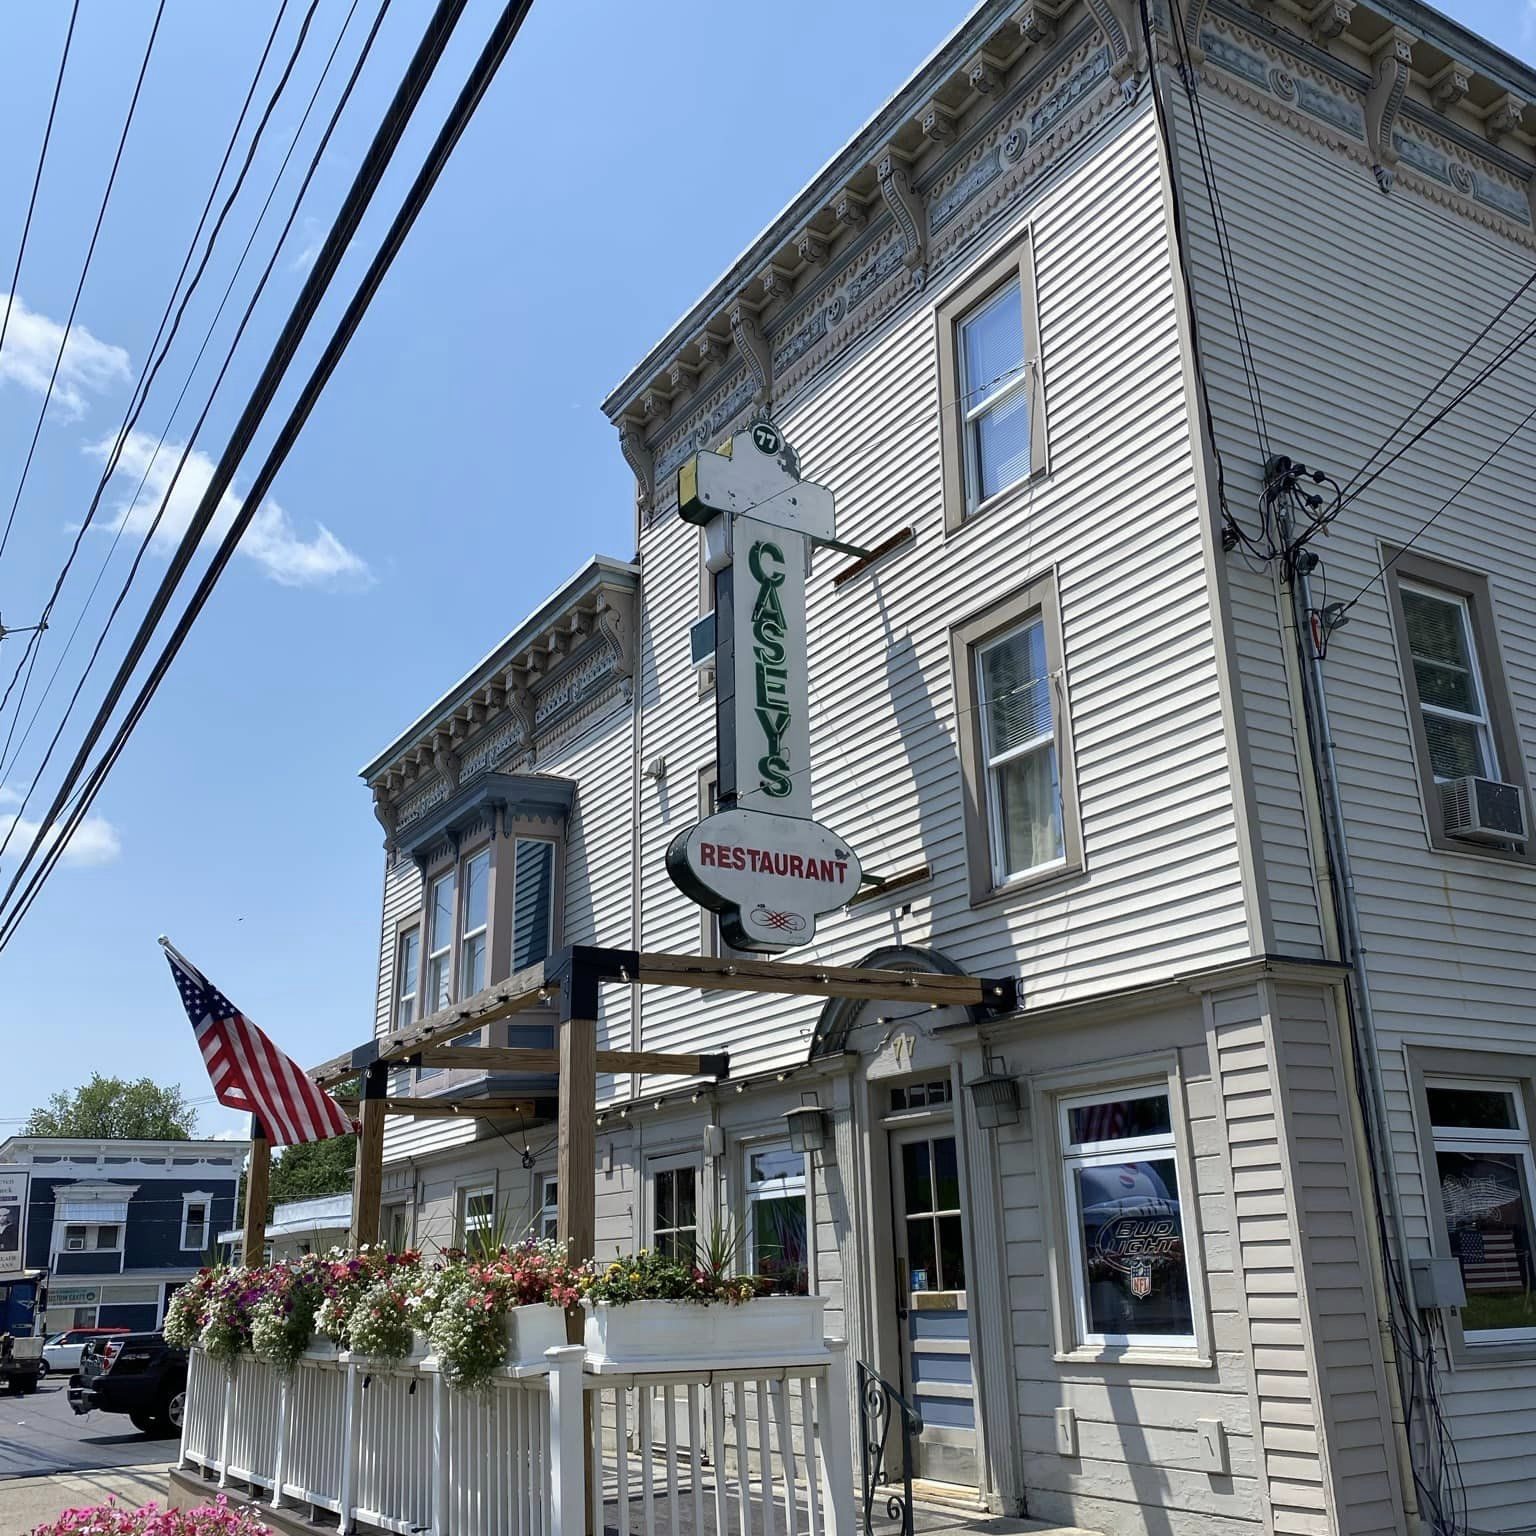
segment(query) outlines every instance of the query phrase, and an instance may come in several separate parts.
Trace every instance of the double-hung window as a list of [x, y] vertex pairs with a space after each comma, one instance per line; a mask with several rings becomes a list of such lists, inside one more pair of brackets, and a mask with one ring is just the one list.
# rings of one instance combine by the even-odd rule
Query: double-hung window
[[977, 695], [980, 708], [994, 884], [1001, 885], [1018, 876], [1062, 860], [1064, 852], [1059, 774], [1052, 703], [1052, 683], [1043, 618], [1038, 616], [976, 650]]
[[1498, 779], [1499, 765], [1467, 599], [1459, 594], [1403, 581], [1398, 588], [1413, 675], [1433, 776], [1437, 782], [1473, 775]]
[[426, 989], [422, 1012], [429, 1014], [453, 1002], [452, 963], [457, 900], [457, 870], [453, 869], [431, 881], [427, 908], [428, 942]]
[[960, 411], [963, 422], [967, 511], [972, 511], [995, 495], [1029, 476], [1031, 467], [1028, 381], [1021, 283], [1016, 277], [958, 324]]
[[457, 1233], [460, 1247], [470, 1249], [484, 1247], [493, 1241], [495, 1222], [495, 1190], [493, 1185], [463, 1187], [458, 1191]]
[[658, 1169], [653, 1175], [653, 1247], [661, 1257], [689, 1260], [695, 1255], [698, 1235], [697, 1198], [697, 1170], [692, 1164]]
[[952, 532], [992, 500], [1044, 469], [1046, 455], [1031, 252], [1026, 238], [946, 297], [937, 308], [940, 410], [943, 431], [945, 524]]
[[1442, 1208], [1450, 1252], [1459, 1264], [1466, 1298], [1460, 1314], [1461, 1335], [1468, 1346], [1536, 1342], [1536, 1164], [1521, 1086], [1519, 1082], [1476, 1079], [1431, 1079], [1424, 1083]]
[[200, 1252], [207, 1246], [209, 1222], [209, 1202], [205, 1197], [184, 1197], [180, 1241], [180, 1250]]
[[1057, 1100], [1072, 1287], [1080, 1346], [1192, 1348], [1196, 1345], [1183, 1213], [1169, 1093], [1166, 1087], [1146, 1087]]
[[490, 850], [484, 849], [466, 860], [463, 867], [463, 895], [461, 921], [460, 958], [457, 992], [460, 999], [469, 998], [487, 985], [487, 957], [490, 871]]
[[[1500, 657], [1490, 585], [1482, 575], [1410, 550], [1383, 549], [1389, 607], [1397, 643], [1414, 763], [1417, 770], [1431, 846], [1443, 851], [1536, 862], [1536, 839], [1502, 838], [1483, 827], [1467, 827], [1468, 809], [1485, 804], [1499, 816], [1498, 826], [1519, 826], [1510, 801], [1517, 796], [1527, 821], [1530, 813], [1522, 751]], [[1454, 781], [1477, 777], [1515, 788], [1469, 795]]]
[[413, 927], [400, 933], [397, 939], [395, 974], [394, 1029], [398, 1030], [409, 1026], [416, 1018], [417, 997], [420, 983], [420, 928]]
[[558, 1186], [557, 1175], [546, 1175], [541, 1178], [541, 1201], [539, 1217], [539, 1235], [542, 1239], [551, 1240], [557, 1238], [559, 1219]]
[[951, 630], [971, 898], [976, 903], [1030, 882], [1081, 868], [1082, 858], [1072, 767], [1068, 695], [1053, 572], [1045, 574]]
[[807, 1295], [809, 1274], [806, 1190], [804, 1158], [786, 1142], [746, 1150], [746, 1233], [750, 1250], [747, 1256], [753, 1271], [773, 1294]]

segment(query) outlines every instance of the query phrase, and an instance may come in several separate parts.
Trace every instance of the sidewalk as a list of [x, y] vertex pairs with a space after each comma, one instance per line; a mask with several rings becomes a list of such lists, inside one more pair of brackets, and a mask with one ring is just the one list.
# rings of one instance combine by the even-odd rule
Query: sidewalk
[[167, 1500], [169, 1461], [140, 1465], [58, 1473], [35, 1477], [9, 1478], [0, 1483], [0, 1536], [26, 1536], [40, 1523], [54, 1518], [67, 1508], [103, 1503], [112, 1496], [120, 1503], [134, 1507], [153, 1501], [165, 1508]]

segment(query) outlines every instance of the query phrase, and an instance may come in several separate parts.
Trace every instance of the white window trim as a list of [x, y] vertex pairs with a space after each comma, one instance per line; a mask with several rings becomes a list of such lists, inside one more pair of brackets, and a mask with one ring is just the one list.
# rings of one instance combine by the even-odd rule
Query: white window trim
[[[1427, 1074], [1424, 1079], [1424, 1090], [1443, 1089], [1486, 1092], [1492, 1090], [1507, 1093], [1513, 1105], [1516, 1124], [1514, 1129], [1443, 1127], [1430, 1123], [1431, 1151], [1476, 1152], [1496, 1148], [1508, 1155], [1517, 1156], [1524, 1170], [1528, 1213], [1536, 1218], [1536, 1153], [1526, 1115], [1521, 1082], [1511, 1078], [1458, 1078]], [[1462, 1342], [1469, 1351], [1506, 1345], [1528, 1345], [1536, 1341], [1536, 1327], [1469, 1330], [1462, 1321]], [[1435, 1191], [1439, 1219], [1449, 1239], [1449, 1227], [1440, 1199], [1437, 1164]]]
[[[542, 1174], [540, 1180], [539, 1235], [541, 1239], [553, 1239], [557, 1236], [558, 1218], [558, 1180], [556, 1174]], [[553, 1221], [555, 1226], [549, 1225]]]
[[990, 722], [986, 710], [986, 684], [983, 659], [988, 652], [1037, 626], [1042, 632], [1042, 645], [1049, 663], [1044, 611], [1038, 611], [1018, 624], [972, 648], [976, 706], [980, 713], [980, 730], [987, 801], [987, 820], [990, 839], [993, 883], [995, 889], [1003, 889], [1013, 882], [1028, 880], [1066, 865], [1065, 811], [1062, 804], [1060, 760], [1055, 764], [1056, 814], [1061, 820], [1062, 854], [1015, 871], [1008, 868], [999, 781], [996, 770], [1008, 764], [1043, 751], [1056, 752], [1057, 734], [1055, 679], [1049, 667], [1043, 679], [1029, 679], [1030, 684], [1043, 680], [1048, 686], [1051, 714], [1049, 729], [1020, 744], [999, 753], [992, 750]]
[[[183, 1193], [179, 1247], [182, 1252], [190, 1251], [201, 1253], [207, 1247], [208, 1235], [212, 1228], [212, 1208], [214, 1197], [212, 1192], [200, 1191]], [[188, 1219], [191, 1206], [200, 1203], [206, 1208], [203, 1223], [203, 1242], [194, 1245], [188, 1243]]]
[[753, 1206], [762, 1201], [800, 1197], [806, 1204], [807, 1240], [808, 1248], [811, 1214], [809, 1200], [809, 1184], [803, 1154], [799, 1173], [778, 1178], [755, 1181], [751, 1178], [751, 1160], [754, 1155], [769, 1152], [792, 1150], [788, 1139], [775, 1139], [742, 1143], [742, 1180], [748, 1273], [759, 1273]]
[[[1197, 1294], [1189, 1261], [1189, 1230], [1185, 1219], [1188, 1202], [1183, 1170], [1179, 1165], [1176, 1130], [1177, 1104], [1167, 1083], [1154, 1083], [1128, 1087], [1112, 1086], [1085, 1093], [1063, 1094], [1056, 1099], [1059, 1159], [1067, 1224], [1067, 1249], [1072, 1279], [1077, 1340], [1081, 1346], [1101, 1350], [1195, 1351], [1199, 1345], [1194, 1323]], [[1187, 1291], [1191, 1302], [1191, 1331], [1187, 1334], [1106, 1334], [1094, 1331], [1089, 1323], [1081, 1223], [1074, 1169], [1113, 1166], [1153, 1153], [1165, 1153], [1174, 1163], [1180, 1191], [1179, 1205]], [[1165, 1097], [1169, 1104], [1170, 1130], [1166, 1133], [1101, 1142], [1077, 1143], [1070, 1141], [1069, 1114], [1073, 1108], [1112, 1102]]]
[[[958, 381], [966, 510], [967, 517], [973, 516], [1032, 477], [1035, 469], [1033, 423], [1026, 421], [1031, 464], [1025, 474], [983, 498], [980, 492], [980, 464], [973, 424], [982, 416], [1029, 388], [1036, 368], [1030, 353], [1030, 338], [1025, 309], [1024, 283], [1018, 275], [955, 318], [955, 356]], [[967, 325], [1006, 298], [1011, 290], [1017, 304], [1022, 358], [1017, 374], [972, 385], [966, 374], [964, 336]], [[969, 399], [973, 389], [981, 393], [977, 400]]]
[[462, 1184], [456, 1188], [454, 1218], [457, 1247], [467, 1248], [473, 1231], [482, 1230], [482, 1224], [478, 1219], [473, 1229], [470, 1225], [468, 1208], [470, 1199], [479, 1196], [490, 1196], [490, 1211], [484, 1225], [494, 1229], [496, 1210], [497, 1191], [494, 1179], [490, 1181], [475, 1181]]
[[[1422, 581], [1402, 580], [1398, 584], [1400, 592], [1413, 593], [1454, 607], [1458, 613], [1463, 643], [1470, 661], [1469, 674], [1479, 711], [1476, 715], [1429, 703], [1419, 696], [1418, 703], [1422, 715], [1474, 726], [1481, 743], [1489, 777], [1499, 781], [1502, 770], [1483, 674], [1483, 661], [1478, 648], [1477, 631], [1473, 622], [1470, 603], [1463, 595]], [[1410, 632], [1409, 667], [1417, 660], [1412, 653]], [[1449, 782], [1434, 773], [1435, 783]]]
[[[490, 977], [490, 960], [489, 929], [492, 901], [491, 887], [494, 874], [494, 863], [490, 843], [484, 843], [465, 855], [459, 864], [457, 896], [457, 951], [453, 990], [456, 1001], [473, 994], [466, 992], [467, 953], [470, 943], [477, 938], [483, 939], [484, 972], [488, 984]], [[485, 862], [485, 920], [473, 930], [465, 928], [469, 895], [469, 871], [471, 863], [483, 858]]]
[[[645, 1228], [648, 1236], [647, 1247], [659, 1252], [659, 1232], [693, 1230], [696, 1244], [703, 1229], [702, 1219], [706, 1212], [704, 1175], [701, 1158], [696, 1154], [687, 1153], [658, 1156], [647, 1161], [644, 1210]], [[693, 1171], [695, 1186], [695, 1209], [692, 1227], [673, 1227], [658, 1229], [656, 1222], [656, 1182], [659, 1174], [686, 1169]]]

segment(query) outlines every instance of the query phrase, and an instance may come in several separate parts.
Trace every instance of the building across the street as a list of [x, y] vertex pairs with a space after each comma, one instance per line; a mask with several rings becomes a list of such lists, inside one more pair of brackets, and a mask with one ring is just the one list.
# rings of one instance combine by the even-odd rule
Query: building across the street
[[0, 1209], [11, 1205], [14, 1243], [0, 1239], [0, 1275], [11, 1269], [44, 1269], [50, 1274], [46, 1326], [50, 1333], [73, 1327], [155, 1328], [161, 1322], [169, 1296], [215, 1254], [215, 1234], [233, 1218], [246, 1144], [225, 1140], [82, 1139], [17, 1136], [0, 1143]]
[[[299, 1258], [311, 1254], [324, 1254], [334, 1247], [345, 1245], [351, 1220], [352, 1198], [349, 1192], [274, 1203], [271, 1216], [265, 1226], [266, 1249], [265, 1260], [269, 1262]], [[221, 1255], [227, 1263], [243, 1263], [243, 1230], [235, 1227], [219, 1232], [217, 1239]]]
[[[730, 1053], [724, 1078], [599, 1075], [597, 1250], [685, 1252], [723, 1230], [777, 1288], [825, 1294], [832, 1330], [922, 1412], [915, 1470], [930, 1494], [1118, 1533], [1296, 1532], [1327, 1536], [1536, 1526], [1536, 1162], [1536, 894], [1529, 755], [1536, 738], [1536, 439], [1511, 432], [1536, 396], [1536, 355], [1522, 349], [1536, 239], [1536, 74], [1415, 0], [1191, 0], [1142, 12], [1131, 0], [988, 0], [855, 135], [605, 401], [637, 485], [633, 533], [615, 509], [616, 558], [593, 558], [370, 760], [364, 770], [387, 846], [374, 1033], [385, 1042], [573, 944], [732, 962], [745, 925], [804, 923], [770, 905], [716, 917], [668, 874], [679, 836], [706, 815], [801, 792], [863, 865], [860, 888], [790, 957], [825, 965], [1016, 978], [1020, 1006], [1005, 1012], [632, 984], [603, 988], [598, 1049]], [[556, 1225], [554, 1078], [464, 1064], [396, 1065], [390, 1097], [449, 1112], [390, 1118], [383, 1224], [392, 1242], [445, 1247]], [[745, 588], [718, 519], [701, 528], [694, 458], [731, 444], [834, 496], [838, 545], [814, 547], [804, 599], [725, 689], [719, 660]], [[554, 998], [464, 1034], [458, 1046], [550, 1047]], [[742, 760], [716, 724], [754, 686], [769, 747]], [[808, 756], [793, 743], [786, 645], [809, 667]], [[756, 602], [777, 604], [784, 551], [757, 543]], [[701, 857], [718, 871], [748, 853], [713, 841]], [[666, 172], [656, 195], [709, 203]], [[1463, 385], [1453, 418], [1407, 441]]]

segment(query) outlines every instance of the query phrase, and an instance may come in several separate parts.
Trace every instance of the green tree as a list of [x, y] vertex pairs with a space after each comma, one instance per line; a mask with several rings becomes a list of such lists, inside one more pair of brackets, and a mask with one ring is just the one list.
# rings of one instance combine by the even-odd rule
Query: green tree
[[163, 1086], [146, 1077], [131, 1081], [94, 1073], [89, 1082], [71, 1092], [55, 1092], [45, 1105], [32, 1110], [24, 1129], [25, 1135], [50, 1137], [188, 1140], [196, 1132], [197, 1108], [187, 1103], [180, 1088]]
[[289, 1201], [349, 1191], [353, 1186], [356, 1135], [349, 1134], [317, 1142], [306, 1143], [285, 1147], [273, 1162], [269, 1180], [269, 1194], [273, 1201]]

